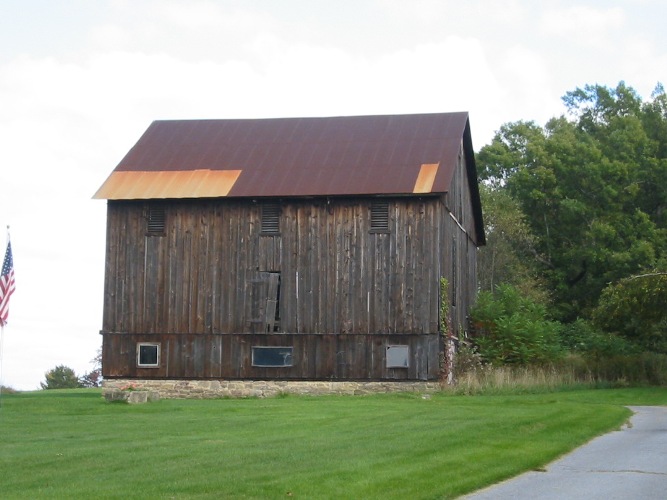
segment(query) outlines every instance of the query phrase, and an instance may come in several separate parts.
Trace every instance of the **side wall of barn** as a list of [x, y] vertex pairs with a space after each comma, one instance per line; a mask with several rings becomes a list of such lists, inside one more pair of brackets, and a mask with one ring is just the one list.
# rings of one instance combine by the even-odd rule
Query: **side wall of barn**
[[476, 178], [471, 180], [465, 165], [466, 159], [462, 148], [459, 157], [459, 166], [455, 170], [450, 187], [450, 191], [444, 195], [443, 229], [441, 244], [443, 251], [441, 257], [441, 263], [443, 274], [449, 280], [449, 290], [451, 321], [455, 335], [468, 329], [468, 316], [469, 310], [475, 300], [477, 292], [477, 252], [478, 244], [476, 233], [470, 182], [477, 182]]
[[[103, 327], [103, 374], [106, 378], [340, 380], [434, 380], [440, 376], [439, 279], [443, 275], [449, 282], [451, 320], [455, 335], [467, 326], [467, 314], [476, 292], [476, 242], [469, 181], [462, 152], [448, 194], [441, 196], [376, 198], [266, 199], [223, 199], [126, 201], [108, 202], [107, 249]], [[138, 344], [158, 345], [161, 357], [155, 367], [140, 366]], [[285, 357], [275, 367], [270, 357], [277, 354]], [[269, 354], [269, 363], [258, 358]]]
[[[371, 200], [285, 200], [280, 202], [279, 235], [262, 235], [262, 201], [228, 200], [202, 200], [159, 202], [109, 202], [103, 331], [117, 333], [260, 333], [268, 330], [289, 333], [343, 333], [360, 334], [383, 333], [420, 334], [438, 332], [438, 280], [449, 257], [439, 251], [452, 222], [442, 223], [444, 210], [441, 198], [383, 200], [388, 214], [387, 230], [371, 229]], [[147, 212], [157, 205], [164, 209], [164, 236], [147, 236]], [[267, 300], [275, 300], [275, 324], [267, 326]]]

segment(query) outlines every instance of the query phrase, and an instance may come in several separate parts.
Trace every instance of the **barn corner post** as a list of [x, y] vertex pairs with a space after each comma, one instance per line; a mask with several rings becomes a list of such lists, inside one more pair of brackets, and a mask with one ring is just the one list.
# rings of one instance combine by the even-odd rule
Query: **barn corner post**
[[440, 354], [441, 358], [441, 372], [440, 376], [442, 385], [453, 385], [455, 382], [454, 375], [454, 363], [456, 351], [455, 337], [452, 330], [449, 306], [448, 280], [444, 277], [440, 277], [440, 300], [439, 323], [439, 329], [443, 339], [444, 346]]

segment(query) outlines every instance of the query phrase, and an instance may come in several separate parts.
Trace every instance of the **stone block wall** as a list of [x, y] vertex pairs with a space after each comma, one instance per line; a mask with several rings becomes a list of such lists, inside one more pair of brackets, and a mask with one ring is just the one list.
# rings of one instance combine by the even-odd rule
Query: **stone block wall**
[[160, 397], [159, 393], [156, 391], [142, 390], [127, 390], [122, 388], [110, 387], [103, 390], [103, 395], [106, 400], [110, 402], [126, 402], [130, 404], [138, 404], [159, 401]]
[[189, 398], [202, 399], [232, 397], [271, 397], [283, 394], [314, 395], [336, 394], [343, 395], [355, 395], [379, 393], [406, 392], [432, 393], [440, 390], [439, 382], [391, 382], [387, 381], [377, 382], [364, 382], [342, 381], [331, 382], [319, 381], [259, 381], [237, 380], [159, 380], [113, 379], [103, 381], [104, 391], [118, 390], [131, 385], [133, 390], [158, 392], [160, 398], [175, 399], [185, 399]]

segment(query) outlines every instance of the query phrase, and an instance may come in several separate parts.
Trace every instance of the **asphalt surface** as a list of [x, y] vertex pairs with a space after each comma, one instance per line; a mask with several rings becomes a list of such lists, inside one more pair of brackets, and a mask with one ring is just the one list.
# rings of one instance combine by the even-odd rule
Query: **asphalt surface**
[[549, 465], [544, 472], [532, 471], [464, 497], [471, 500], [534, 499], [587, 499], [622, 500], [667, 499], [667, 407], [632, 406], [631, 410], [635, 413], [622, 429], [599, 437]]

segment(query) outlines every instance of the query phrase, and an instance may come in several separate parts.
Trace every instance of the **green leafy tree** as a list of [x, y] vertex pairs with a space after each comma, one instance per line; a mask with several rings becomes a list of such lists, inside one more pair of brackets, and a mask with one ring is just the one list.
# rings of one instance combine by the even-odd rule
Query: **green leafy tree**
[[40, 383], [42, 389], [46, 390], [51, 389], [56, 389], [77, 388], [82, 387], [74, 370], [64, 365], [59, 365], [45, 373], [45, 381]]
[[536, 250], [536, 240], [518, 202], [512, 198], [506, 190], [482, 184], [480, 188], [486, 232], [486, 245], [479, 250], [477, 263], [480, 290], [493, 292], [498, 284], [509, 284], [514, 286], [525, 295], [541, 302], [547, 301], [547, 296], [542, 283], [538, 276], [538, 262], [543, 259]]
[[538, 165], [544, 154], [543, 149], [546, 139], [543, 129], [534, 122], [519, 121], [502, 125], [500, 129], [496, 134], [491, 144], [482, 148], [477, 156], [478, 164], [478, 177], [486, 184], [494, 188], [504, 187], [517, 171], [524, 168]]
[[608, 332], [617, 334], [633, 342], [650, 351], [667, 354], [667, 276], [667, 272], [653, 272], [626, 278], [605, 288], [601, 296], [599, 304], [595, 310], [593, 316], [596, 325]]
[[551, 119], [542, 129], [533, 123], [517, 122], [502, 126], [492, 143], [481, 150], [478, 156], [481, 177], [487, 184], [506, 191], [520, 206], [535, 240], [535, 261], [539, 275], [543, 277], [552, 293], [559, 318], [568, 322], [580, 317], [589, 317], [606, 285], [655, 266], [663, 260], [667, 241], [665, 222], [667, 215], [667, 158], [667, 98], [659, 86], [650, 101], [644, 104], [634, 90], [621, 83], [614, 89], [598, 86], [589, 86], [567, 93], [563, 99], [569, 115]]

